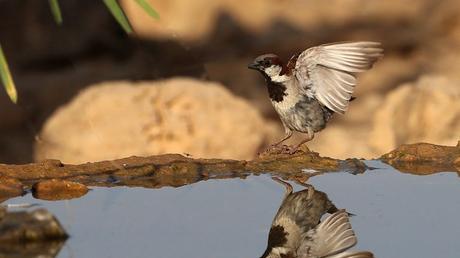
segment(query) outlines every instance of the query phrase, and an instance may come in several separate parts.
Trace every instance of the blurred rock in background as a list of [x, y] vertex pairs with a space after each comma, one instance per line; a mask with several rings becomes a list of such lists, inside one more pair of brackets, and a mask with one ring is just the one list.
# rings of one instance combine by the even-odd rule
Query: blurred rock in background
[[252, 159], [257, 151], [269, 142], [274, 141], [279, 132], [273, 122], [265, 120], [258, 111], [245, 100], [232, 94], [221, 84], [183, 78], [174, 78], [165, 81], [130, 83], [132, 82], [107, 82], [91, 86], [79, 94], [68, 104], [58, 109], [44, 125], [37, 147], [36, 159], [51, 158], [59, 159], [66, 163], [81, 163], [92, 161], [121, 158], [134, 155], [143, 156], [166, 153], [188, 153], [198, 157], [212, 158], [216, 157], [225, 158]]
[[388, 94], [374, 117], [374, 127], [369, 139], [372, 147], [379, 153], [383, 153], [391, 151], [401, 144], [408, 142], [435, 142], [444, 145], [451, 145], [459, 139], [460, 127], [460, 82], [437, 76], [424, 76], [414, 83], [409, 83], [402, 85]]
[[[383, 42], [386, 56], [370, 71], [362, 75], [355, 94], [357, 98], [344, 116], [337, 115], [325, 130], [318, 134], [308, 147], [324, 155], [342, 158], [351, 157], [377, 157], [396, 144], [418, 141], [455, 145], [460, 135], [456, 122], [439, 123], [436, 134], [423, 130], [415, 132], [412, 123], [399, 123], [390, 115], [381, 114], [401, 105], [392, 96], [402, 94], [400, 88], [404, 88], [411, 101], [420, 101], [431, 108], [423, 108], [412, 103], [407, 113], [430, 118], [432, 109], [437, 109], [438, 98], [414, 97], [425, 94], [420, 84], [432, 84], [430, 91], [443, 93], [444, 84], [451, 88], [460, 88], [460, 6], [457, 0], [414, 0], [409, 3], [397, 0], [379, 1], [357, 0], [258, 0], [250, 1], [218, 0], [214, 1], [150, 0], [162, 18], [158, 21], [152, 20], [132, 1], [121, 1], [136, 31], [135, 35], [126, 37], [100, 1], [60, 1], [64, 19], [63, 27], [55, 25], [46, 1], [18, 0], [14, 1], [0, 1], [0, 41], [6, 52], [19, 90], [20, 102], [18, 106], [10, 104], [4, 93], [0, 91], [0, 162], [17, 163], [28, 162], [33, 159], [33, 146], [37, 135], [45, 122], [56, 109], [70, 101], [80, 90], [96, 83], [115, 80], [155, 80], [177, 76], [188, 76], [222, 83], [234, 94], [248, 100], [265, 118], [282, 128], [268, 100], [264, 83], [260, 75], [247, 70], [247, 63], [261, 53], [276, 52], [285, 60], [295, 53], [313, 45], [337, 41], [360, 40], [373, 40]], [[184, 152], [191, 143], [184, 140], [183, 145], [178, 142], [171, 148], [148, 150], [145, 154], [171, 151]], [[453, 101], [442, 103], [442, 109], [456, 110], [456, 105], [460, 100], [457, 94]], [[210, 134], [202, 137], [212, 146], [218, 138]], [[386, 142], [388, 135], [395, 135], [393, 140]], [[215, 157], [230, 155], [216, 152]], [[255, 146], [250, 150], [255, 152], [260, 146]], [[399, 127], [388, 126], [397, 122]]]

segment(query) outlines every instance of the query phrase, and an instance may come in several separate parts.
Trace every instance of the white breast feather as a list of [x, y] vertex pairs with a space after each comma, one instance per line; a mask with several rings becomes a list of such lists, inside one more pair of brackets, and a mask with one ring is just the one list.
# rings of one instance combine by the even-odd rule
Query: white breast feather
[[299, 227], [295, 222], [290, 219], [286, 217], [281, 217], [276, 220], [273, 224], [273, 226], [280, 225], [281, 225], [288, 234], [286, 237], [287, 237], [287, 242], [285, 246], [286, 247], [290, 249], [295, 250], [299, 247], [301, 238], [301, 232]]
[[302, 94], [299, 88], [297, 80], [296, 81], [294, 77], [289, 77], [289, 80], [283, 82], [283, 85], [287, 86], [286, 87], [285, 96], [284, 96], [282, 101], [280, 102], [272, 101], [272, 103], [275, 108], [278, 112], [283, 112], [287, 111], [295, 106], [299, 101], [302, 97]]
[[284, 82], [291, 80], [291, 77], [286, 75], [280, 75], [282, 68], [281, 66], [277, 65], [273, 65], [265, 69], [264, 72], [270, 77], [273, 82], [277, 82], [281, 83]]

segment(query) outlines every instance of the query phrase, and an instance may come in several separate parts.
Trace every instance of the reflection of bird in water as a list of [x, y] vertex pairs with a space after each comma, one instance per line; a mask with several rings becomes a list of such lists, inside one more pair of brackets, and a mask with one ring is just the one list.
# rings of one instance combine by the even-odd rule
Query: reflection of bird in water
[[5, 207], [0, 204], [0, 223], [1, 221], [6, 214], [6, 212], [7, 212]]
[[[343, 210], [339, 210], [334, 206], [325, 193], [315, 190], [311, 185], [305, 185], [307, 189], [293, 193], [293, 187], [288, 183], [275, 178], [275, 180], [283, 184], [286, 188], [286, 193], [283, 201], [272, 223], [268, 239], [268, 246], [261, 258], [342, 258], [373, 258], [372, 253], [363, 251], [346, 251], [357, 243], [356, 237], [352, 229], [348, 217], [348, 213]], [[321, 217], [326, 213], [333, 213], [321, 222], [320, 221]]]

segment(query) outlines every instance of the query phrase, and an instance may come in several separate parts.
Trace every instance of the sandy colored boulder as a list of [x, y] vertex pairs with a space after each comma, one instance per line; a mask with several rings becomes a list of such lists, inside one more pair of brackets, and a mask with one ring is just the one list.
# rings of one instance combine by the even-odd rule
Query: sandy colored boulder
[[367, 126], [354, 126], [342, 125], [332, 125], [319, 133], [312, 142], [306, 144], [312, 150], [318, 152], [322, 155], [340, 159], [353, 158], [374, 158], [376, 155], [370, 147], [368, 143], [365, 139], [369, 134], [369, 130]]
[[108, 82], [88, 87], [77, 96], [67, 105], [62, 107], [47, 121], [42, 130], [35, 154], [37, 160], [48, 158], [58, 159], [65, 163], [77, 163], [125, 157], [135, 155], [143, 156], [167, 153], [186, 153], [198, 157], [248, 159], [254, 157], [260, 148], [272, 141], [277, 129], [263, 119], [257, 110], [246, 101], [233, 95], [220, 84], [185, 78], [176, 78], [162, 81], [134, 83], [130, 82]]
[[374, 65], [372, 69], [367, 72], [359, 74], [359, 83], [353, 95], [357, 97], [359, 101], [362, 96], [366, 97], [371, 94], [380, 94], [385, 93], [400, 85], [401, 83], [416, 77], [420, 70], [420, 56], [401, 58], [400, 56], [392, 55], [386, 55]]
[[46, 180], [35, 183], [32, 187], [32, 193], [35, 198], [45, 200], [64, 200], [69, 199], [78, 198], [86, 194], [89, 190], [85, 185], [75, 182], [65, 180], [55, 179], [49, 179], [51, 180]]
[[[56, 217], [48, 211], [44, 209], [36, 209], [32, 211], [7, 212], [3, 214], [3, 218], [0, 221], [0, 251], [1, 257], [11, 257], [11, 253], [18, 254], [27, 253], [29, 246], [25, 243], [36, 243], [52, 241], [62, 241], [68, 238], [68, 235]], [[15, 257], [41, 257], [39, 256], [25, 256], [19, 255]], [[22, 244], [18, 250], [15, 250], [16, 244]], [[10, 255], [5, 256], [2, 254], [6, 253]], [[16, 252], [6, 252], [8, 250]], [[49, 256], [40, 256], [43, 257], [51, 257]]]
[[5, 199], [12, 197], [19, 196], [23, 194], [24, 194], [24, 185], [19, 181], [17, 179], [6, 176], [0, 174], [0, 203]]
[[460, 160], [460, 140], [456, 146], [444, 146], [431, 144], [427, 143], [407, 144], [402, 145], [388, 153], [381, 156], [380, 159], [401, 171], [421, 175], [430, 174], [442, 171], [453, 171], [457, 170], [460, 176], [459, 162]]
[[374, 121], [374, 127], [369, 140], [372, 147], [379, 153], [384, 153], [389, 151], [404, 143], [427, 142], [444, 145], [455, 145], [460, 137], [460, 82], [440, 76], [424, 76], [415, 82], [402, 85], [388, 94], [375, 116]]

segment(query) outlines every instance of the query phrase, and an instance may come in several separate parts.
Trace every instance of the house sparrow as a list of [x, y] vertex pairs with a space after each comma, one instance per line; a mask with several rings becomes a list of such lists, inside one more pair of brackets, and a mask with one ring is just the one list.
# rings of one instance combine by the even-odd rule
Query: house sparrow
[[[348, 213], [343, 210], [339, 210], [334, 206], [325, 193], [316, 190], [311, 186], [307, 185], [307, 189], [293, 193], [292, 186], [288, 183], [275, 178], [279, 182], [285, 185], [286, 189], [286, 193], [281, 205], [272, 223], [269, 234], [267, 247], [261, 258], [318, 258], [322, 257], [333, 258], [373, 258], [372, 253], [363, 251], [346, 251], [357, 243], [357, 239], [351, 227], [348, 217]], [[333, 214], [320, 222], [321, 217], [327, 212]]]
[[379, 42], [362, 42], [335, 43], [312, 47], [291, 57], [287, 64], [283, 64], [279, 57], [273, 54], [267, 54], [257, 57], [248, 67], [262, 73], [266, 80], [269, 96], [272, 104], [279, 115], [285, 130], [284, 138], [272, 145], [269, 149], [275, 148], [292, 136], [293, 131], [306, 133], [307, 137], [295, 146], [286, 146], [288, 153], [292, 154], [303, 144], [313, 139], [315, 133], [323, 130], [334, 113], [344, 114], [348, 107], [349, 102], [353, 99], [352, 95], [354, 88], [357, 83], [356, 74], [370, 69], [376, 60], [384, 54]]

